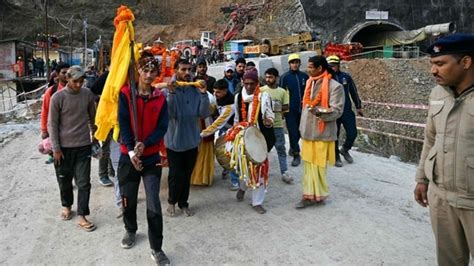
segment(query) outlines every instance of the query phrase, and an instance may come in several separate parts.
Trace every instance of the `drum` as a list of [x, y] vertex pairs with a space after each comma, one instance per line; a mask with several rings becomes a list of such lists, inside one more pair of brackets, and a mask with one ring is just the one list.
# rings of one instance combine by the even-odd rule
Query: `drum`
[[218, 162], [224, 169], [229, 170], [231, 169], [230, 164], [230, 157], [226, 155], [226, 144], [225, 135], [221, 135], [216, 141], [214, 148], [215, 155]]
[[245, 129], [243, 137], [244, 138], [245, 152], [246, 155], [249, 160], [256, 164], [262, 164], [267, 158], [267, 146], [266, 141], [263, 135], [259, 129], [253, 126], [252, 126]]

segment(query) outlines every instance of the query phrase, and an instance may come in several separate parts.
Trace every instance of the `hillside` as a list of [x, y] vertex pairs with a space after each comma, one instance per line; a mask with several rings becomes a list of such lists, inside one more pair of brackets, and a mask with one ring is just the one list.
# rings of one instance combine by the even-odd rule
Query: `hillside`
[[[263, 2], [257, 1], [248, 1], [212, 0], [208, 1], [188, 0], [162, 0], [160, 1], [123, 1], [122, 3], [130, 7], [134, 12], [136, 19], [135, 24], [137, 40], [141, 42], [150, 42], [159, 37], [163, 40], [170, 43], [175, 40], [196, 38], [200, 37], [200, 31], [211, 30], [220, 33], [225, 27], [229, 19], [229, 14], [224, 14], [219, 11], [219, 7], [231, 4], [258, 4]], [[115, 11], [118, 6], [117, 1], [108, 0], [102, 1], [58, 1], [48, 1], [49, 33], [59, 36], [61, 45], [68, 45], [71, 26], [72, 28], [72, 45], [81, 46], [84, 40], [83, 21], [87, 18], [88, 28], [88, 43], [89, 47], [100, 36], [107, 41], [111, 40], [114, 32], [113, 21]], [[44, 32], [44, 6], [41, 1], [13, 0], [0, 0], [0, 17], [2, 17], [0, 28], [0, 39], [7, 39], [14, 38], [34, 42], [36, 34]], [[298, 1], [275, 0], [270, 2], [265, 10], [258, 12], [257, 17], [247, 26], [239, 37], [245, 37], [257, 39], [288, 34], [291, 30], [292, 22], [285, 27], [286, 13], [294, 14]]]

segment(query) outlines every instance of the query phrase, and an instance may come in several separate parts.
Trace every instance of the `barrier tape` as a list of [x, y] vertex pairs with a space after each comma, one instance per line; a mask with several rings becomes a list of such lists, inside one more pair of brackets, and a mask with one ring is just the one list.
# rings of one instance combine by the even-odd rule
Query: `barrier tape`
[[362, 101], [362, 103], [367, 104], [378, 105], [390, 107], [395, 107], [409, 109], [413, 109], [428, 110], [429, 108], [429, 106], [428, 105], [418, 104], [408, 104], [390, 103], [377, 102], [367, 101]]
[[389, 120], [373, 118], [362, 117], [358, 116], [357, 119], [365, 120], [370, 121], [380, 122], [384, 122], [396, 124], [412, 126], [423, 128], [425, 127], [425, 124], [423, 123], [410, 122], [402, 121]]
[[376, 130], [359, 127], [357, 127], [358, 130], [372, 133], [384, 135], [391, 137], [392, 137], [409, 140], [412, 141], [419, 142], [423, 143], [424, 141], [421, 139], [419, 139], [411, 137], [401, 135], [390, 133], [379, 131]]

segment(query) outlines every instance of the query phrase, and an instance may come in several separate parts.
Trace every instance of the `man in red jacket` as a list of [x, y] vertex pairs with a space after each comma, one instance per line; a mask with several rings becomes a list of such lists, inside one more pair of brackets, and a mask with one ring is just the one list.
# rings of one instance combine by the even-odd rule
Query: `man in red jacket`
[[[67, 78], [67, 72], [70, 67], [70, 65], [66, 63], [59, 63], [56, 68], [56, 72], [58, 73], [58, 81], [47, 89], [44, 94], [43, 99], [42, 107], [40, 124], [41, 134], [41, 139], [45, 139], [49, 137], [48, 129], [47, 128], [49, 109], [51, 99], [54, 94], [55, 93], [62, 90], [66, 85], [68, 81]], [[44, 163], [49, 164], [54, 162], [53, 158], [51, 154], [48, 160]]]
[[138, 63], [139, 79], [136, 94], [136, 105], [137, 115], [135, 123], [133, 123], [132, 101], [130, 85], [126, 85], [121, 89], [119, 101], [119, 115], [121, 147], [121, 153], [118, 170], [118, 176], [122, 200], [123, 212], [123, 220], [125, 224], [126, 233], [121, 242], [122, 248], [128, 249], [134, 245], [137, 228], [137, 221], [136, 216], [139, 185], [142, 177], [146, 194], [148, 230], [149, 243], [152, 250], [151, 255], [153, 260], [160, 265], [168, 265], [170, 261], [162, 250], [163, 230], [163, 224], [161, 206], [159, 197], [161, 173], [160, 158], [159, 152], [160, 148], [160, 142], [166, 133], [168, 125], [168, 115], [166, 98], [158, 89], [151, 86], [159, 71], [160, 64], [152, 55], [145, 52]]

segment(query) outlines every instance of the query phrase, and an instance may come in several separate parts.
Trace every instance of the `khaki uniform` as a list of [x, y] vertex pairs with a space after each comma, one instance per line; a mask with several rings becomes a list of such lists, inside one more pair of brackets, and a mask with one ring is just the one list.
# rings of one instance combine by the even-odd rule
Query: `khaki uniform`
[[428, 189], [428, 199], [432, 226], [436, 238], [438, 265], [467, 265], [469, 261], [469, 253], [474, 254], [474, 87], [469, 89], [456, 98], [449, 87], [436, 86], [432, 91], [430, 98], [430, 104], [425, 131], [425, 138], [421, 157], [416, 176], [416, 182], [429, 184]]

